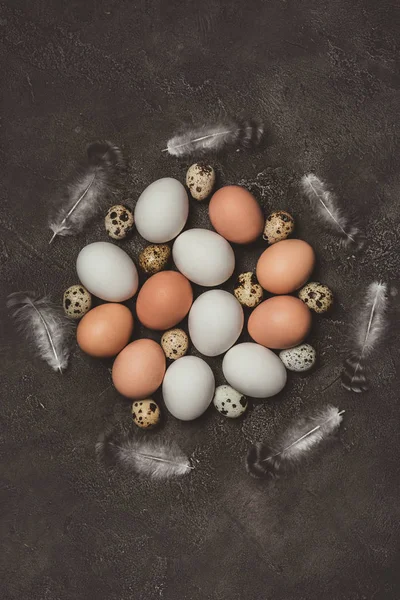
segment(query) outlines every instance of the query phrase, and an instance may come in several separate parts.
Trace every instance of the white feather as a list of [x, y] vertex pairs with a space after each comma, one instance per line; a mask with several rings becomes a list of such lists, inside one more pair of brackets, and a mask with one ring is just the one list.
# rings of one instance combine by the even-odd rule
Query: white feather
[[61, 372], [67, 367], [69, 355], [69, 336], [71, 328], [71, 323], [64, 315], [61, 308], [53, 305], [48, 298], [40, 298], [25, 292], [19, 292], [9, 295], [7, 302], [7, 307], [12, 310], [12, 314], [18, 329], [34, 347], [38, 356], [49, 364], [53, 370]]
[[364, 240], [358, 228], [350, 224], [348, 218], [343, 211], [338, 205], [336, 195], [330, 191], [324, 181], [320, 179], [314, 174], [310, 173], [302, 177], [301, 182], [301, 187], [304, 193], [309, 200], [312, 206], [315, 206], [320, 219], [335, 230], [341, 237], [346, 246], [352, 246], [358, 249], [362, 247]]
[[375, 348], [380, 343], [387, 328], [387, 285], [380, 282], [374, 282], [369, 285], [367, 290], [363, 306], [360, 312], [355, 328], [355, 335], [351, 342], [350, 353], [344, 364], [344, 370], [342, 374], [342, 386], [351, 391], [359, 392], [367, 390], [367, 378], [365, 372], [365, 363]]

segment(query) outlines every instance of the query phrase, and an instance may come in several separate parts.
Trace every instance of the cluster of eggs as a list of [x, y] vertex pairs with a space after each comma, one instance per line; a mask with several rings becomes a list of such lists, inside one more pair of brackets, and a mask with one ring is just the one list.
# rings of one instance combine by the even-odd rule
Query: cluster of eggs
[[[139, 197], [134, 212], [123, 206], [111, 206], [105, 218], [106, 230], [113, 239], [124, 239], [134, 225], [141, 236], [150, 243], [140, 254], [137, 264], [148, 277], [137, 294], [136, 317], [148, 329], [162, 332], [161, 345], [150, 339], [140, 339], [130, 342], [134, 327], [134, 318], [131, 310], [121, 303], [135, 297], [139, 287], [138, 271], [131, 257], [118, 246], [108, 242], [95, 242], [84, 247], [78, 255], [76, 268], [80, 284], [71, 287], [64, 293], [64, 309], [71, 318], [82, 318], [77, 329], [77, 343], [83, 351], [94, 357], [115, 357], [111, 378], [119, 393], [133, 400], [132, 411], [134, 423], [143, 428], [155, 427], [160, 418], [160, 409], [151, 397], [161, 385], [166, 409], [179, 420], [193, 420], [200, 416], [212, 401], [221, 414], [235, 419], [247, 409], [247, 397], [268, 398], [280, 392], [286, 384], [287, 370], [304, 371], [312, 367], [316, 360], [315, 349], [303, 343], [311, 327], [311, 310], [324, 313], [334, 301], [329, 288], [316, 282], [306, 284], [314, 268], [315, 256], [312, 247], [300, 239], [287, 239], [294, 229], [294, 220], [288, 212], [278, 211], [264, 220], [261, 208], [251, 193], [239, 186], [224, 186], [212, 195], [209, 206], [209, 217], [215, 231], [198, 228], [183, 231], [189, 214], [189, 201], [185, 187], [176, 179], [164, 178], [151, 183]], [[262, 235], [271, 244], [259, 257], [255, 272], [240, 274], [233, 294], [221, 289], [211, 289], [200, 294], [194, 301], [192, 283], [208, 288], [223, 285], [232, 275], [235, 268], [235, 256], [231, 243], [243, 245], [255, 242]], [[211, 194], [215, 181], [215, 169], [206, 165], [192, 165], [187, 174], [186, 183], [194, 199], [203, 200]], [[205, 360], [196, 356], [187, 356], [189, 337], [196, 350], [205, 357], [224, 355], [222, 368], [227, 384], [216, 388], [214, 374]], [[253, 309], [248, 320], [248, 333], [254, 341], [235, 345], [242, 332], [245, 320], [243, 306]], [[91, 294], [107, 303], [91, 309]], [[188, 335], [177, 326], [188, 315]], [[172, 255], [177, 270], [165, 270]], [[275, 295], [263, 301], [264, 291]], [[297, 297], [289, 295], [300, 289]], [[273, 350], [281, 350], [279, 358]], [[168, 242], [173, 241], [172, 252]]]

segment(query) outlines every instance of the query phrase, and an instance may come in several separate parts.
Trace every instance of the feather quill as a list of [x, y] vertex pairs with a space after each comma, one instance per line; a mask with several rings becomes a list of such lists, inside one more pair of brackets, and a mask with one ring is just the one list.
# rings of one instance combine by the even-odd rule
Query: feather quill
[[17, 292], [8, 296], [7, 307], [11, 310], [18, 329], [34, 347], [38, 356], [49, 364], [52, 369], [61, 373], [67, 367], [69, 355], [69, 340], [71, 329], [71, 323], [64, 315], [62, 309], [50, 302], [48, 298], [41, 298], [34, 294], [26, 292]]
[[336, 195], [329, 190], [325, 182], [312, 173], [303, 176], [301, 180], [301, 187], [303, 192], [310, 202], [312, 207], [316, 207], [318, 217], [339, 234], [345, 247], [350, 247], [356, 250], [360, 250], [364, 244], [364, 236], [355, 225], [351, 225], [348, 218], [343, 211], [338, 205]]
[[87, 147], [87, 165], [79, 170], [60, 199], [56, 203], [54, 213], [50, 219], [49, 226], [53, 233], [50, 243], [58, 236], [75, 235], [82, 231], [86, 224], [101, 210], [103, 203], [115, 195], [119, 189], [125, 168], [125, 162], [120, 149], [109, 142], [97, 141]]
[[173, 441], [160, 438], [149, 437], [145, 434], [141, 435], [131, 430], [121, 432], [112, 431], [102, 435], [96, 445], [96, 452], [99, 459], [111, 465], [117, 464], [128, 470], [133, 471], [140, 475], [156, 479], [166, 479], [187, 474], [192, 468], [188, 459]]
[[344, 369], [342, 373], [342, 386], [349, 391], [358, 392], [366, 391], [368, 388], [366, 373], [366, 365], [371, 354], [381, 341], [387, 328], [387, 285], [379, 282], [374, 282], [369, 285], [366, 293], [364, 304], [355, 327], [355, 335], [352, 341], [350, 353], [344, 364]]
[[328, 405], [309, 417], [300, 419], [292, 425], [271, 444], [258, 443], [250, 449], [246, 461], [247, 472], [254, 477], [278, 477], [293, 470], [303, 461], [308, 458], [310, 453], [337, 430], [342, 420], [344, 411], [340, 411], [335, 407]]
[[203, 155], [207, 153], [216, 153], [220, 152], [229, 146], [241, 146], [247, 148], [258, 146], [264, 133], [263, 125], [251, 120], [247, 121], [238, 121], [222, 122], [193, 129], [189, 129], [180, 134], [174, 136], [168, 140], [167, 147], [163, 151], [177, 157], [192, 155]]

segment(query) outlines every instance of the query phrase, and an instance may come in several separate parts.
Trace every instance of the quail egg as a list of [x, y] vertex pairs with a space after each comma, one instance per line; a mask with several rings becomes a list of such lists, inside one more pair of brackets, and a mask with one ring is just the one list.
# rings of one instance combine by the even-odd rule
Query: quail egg
[[234, 295], [241, 304], [250, 308], [256, 307], [263, 299], [263, 289], [258, 282], [254, 272], [247, 272], [239, 275], [238, 278], [237, 283], [234, 289]]
[[155, 427], [159, 423], [161, 416], [160, 410], [158, 404], [151, 399], [142, 400], [133, 402], [132, 407], [132, 414], [133, 422], [139, 427], [145, 429], [150, 429]]
[[85, 315], [91, 308], [92, 304], [92, 296], [85, 287], [79, 284], [70, 286], [64, 293], [63, 298], [63, 306], [65, 314], [72, 319], [79, 319]]
[[163, 335], [161, 341], [161, 345], [167, 358], [174, 360], [178, 359], [184, 356], [187, 352], [189, 344], [189, 339], [186, 333], [181, 329], [176, 328], [166, 331]]
[[267, 217], [264, 228], [263, 239], [269, 242], [269, 244], [273, 244], [289, 237], [294, 230], [295, 223], [293, 218], [287, 211], [276, 211]]
[[316, 350], [310, 345], [305, 343], [295, 347], [281, 351], [279, 356], [286, 368], [291, 371], [300, 372], [308, 371], [310, 369], [314, 366], [316, 359]]
[[212, 166], [201, 163], [195, 163], [189, 168], [186, 175], [186, 184], [193, 198], [200, 201], [205, 200], [211, 193], [214, 187], [216, 179], [215, 171]]
[[303, 287], [298, 293], [299, 298], [307, 305], [309, 309], [317, 313], [324, 313], [330, 310], [333, 305], [334, 299], [332, 291], [324, 284], [317, 282], [310, 282]]
[[151, 245], [146, 247], [139, 255], [139, 266], [145, 273], [151, 275], [163, 270], [166, 266], [171, 256], [171, 250], [169, 246], [165, 244], [160, 245]]
[[238, 418], [246, 411], [248, 404], [246, 397], [228, 385], [221, 385], [216, 388], [213, 400], [213, 403], [216, 409], [223, 415], [229, 418]]
[[134, 215], [130, 209], [122, 205], [115, 205], [110, 208], [107, 213], [105, 219], [105, 228], [110, 237], [117, 240], [124, 239], [132, 229], [134, 224]]

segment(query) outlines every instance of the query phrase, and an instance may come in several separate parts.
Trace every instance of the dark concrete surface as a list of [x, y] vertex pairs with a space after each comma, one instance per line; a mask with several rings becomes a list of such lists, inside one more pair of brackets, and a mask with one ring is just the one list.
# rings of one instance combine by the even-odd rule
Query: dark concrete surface
[[[359, 298], [368, 283], [379, 277], [396, 287], [399, 273], [399, 153], [396, 126], [399, 111], [398, 20], [391, 1], [299, 0], [206, 0], [202, 2], [109, 0], [6, 0], [0, 6], [2, 104], [0, 210], [1, 310], [1, 450], [2, 456], [0, 584], [2, 600], [371, 600], [399, 598], [399, 397], [396, 373], [400, 358], [397, 338], [399, 296], [393, 296], [393, 333], [373, 360], [370, 391], [362, 396], [346, 393], [337, 381], [346, 337]], [[164, 428], [196, 462], [196, 470], [188, 477], [162, 484], [107, 470], [95, 462], [94, 445], [98, 435], [108, 423], [129, 420], [129, 404], [110, 387], [110, 363], [95, 361], [74, 348], [68, 371], [60, 377], [28, 353], [5, 313], [4, 302], [10, 292], [29, 289], [46, 291], [60, 301], [63, 289], [76, 282], [75, 258], [85, 243], [107, 239], [101, 217], [80, 237], [58, 240], [48, 248], [47, 216], [51, 200], [91, 140], [104, 137], [122, 146], [130, 160], [126, 194], [132, 206], [146, 185], [164, 175], [183, 180], [189, 161], [174, 160], [160, 153], [169, 135], [183, 123], [200, 123], [224, 114], [263, 117], [269, 130], [267, 147], [250, 155], [238, 151], [214, 161], [221, 183], [241, 183], [253, 191], [266, 211], [286, 208], [297, 218], [297, 235], [313, 244], [319, 260], [315, 276], [333, 288], [338, 302], [331, 317], [315, 318], [311, 339], [320, 354], [318, 368], [307, 377], [291, 375], [283, 393], [268, 401], [254, 402], [244, 419], [231, 423], [211, 409], [195, 423], [181, 423], [167, 416]], [[287, 480], [268, 484], [249, 479], [242, 464], [249, 445], [280, 430], [297, 414], [330, 401], [346, 411], [340, 435], [308, 468]], [[351, 213], [358, 216], [369, 242], [360, 258], [341, 250], [336, 239], [320, 229], [298, 191], [298, 179], [311, 168], [331, 182]], [[253, 268], [261, 247], [237, 250], [237, 271]], [[190, 224], [209, 227], [207, 206], [191, 202]], [[145, 243], [137, 235], [121, 245], [134, 259]], [[221, 384], [221, 358], [209, 360]]]

